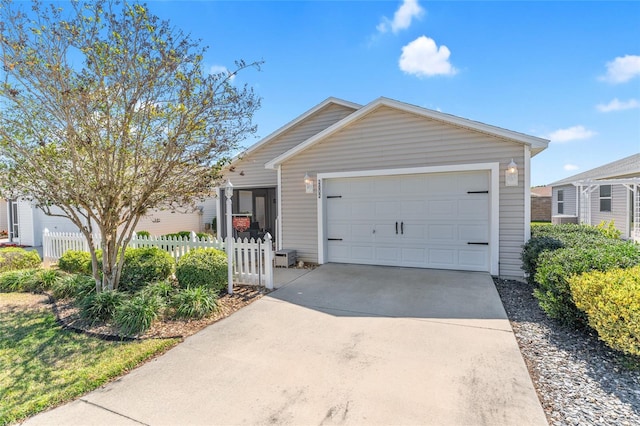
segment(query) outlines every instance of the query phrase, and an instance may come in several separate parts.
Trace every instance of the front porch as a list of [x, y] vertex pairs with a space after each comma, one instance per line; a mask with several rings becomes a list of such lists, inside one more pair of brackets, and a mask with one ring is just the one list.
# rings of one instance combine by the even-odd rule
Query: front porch
[[[268, 232], [275, 242], [277, 231], [276, 226], [278, 213], [277, 208], [277, 198], [276, 188], [272, 187], [262, 188], [234, 188], [232, 197], [233, 233], [233, 238], [262, 239]], [[226, 238], [226, 203], [225, 188], [219, 188], [217, 203], [217, 235], [222, 238]]]

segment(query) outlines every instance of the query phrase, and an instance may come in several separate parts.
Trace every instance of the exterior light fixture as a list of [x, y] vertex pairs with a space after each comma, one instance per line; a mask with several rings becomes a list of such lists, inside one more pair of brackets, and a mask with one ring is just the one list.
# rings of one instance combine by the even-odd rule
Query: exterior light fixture
[[305, 173], [304, 180], [305, 187], [305, 191], [307, 194], [311, 194], [314, 193], [314, 189], [313, 180], [308, 174], [309, 173]]
[[517, 165], [512, 158], [510, 163], [507, 166], [505, 173], [505, 186], [518, 186], [518, 169]]

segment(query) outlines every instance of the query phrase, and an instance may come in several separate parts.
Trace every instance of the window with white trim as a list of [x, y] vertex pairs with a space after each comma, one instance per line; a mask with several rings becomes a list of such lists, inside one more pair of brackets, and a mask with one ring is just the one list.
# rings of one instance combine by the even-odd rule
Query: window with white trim
[[612, 200], [612, 196], [611, 185], [600, 185], [599, 190], [600, 212], [611, 212]]
[[557, 214], [564, 214], [564, 190], [560, 189], [557, 193]]

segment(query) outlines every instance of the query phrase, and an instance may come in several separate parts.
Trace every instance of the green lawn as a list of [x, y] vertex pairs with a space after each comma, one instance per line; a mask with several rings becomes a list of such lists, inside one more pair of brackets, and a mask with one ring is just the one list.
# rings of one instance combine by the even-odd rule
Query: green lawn
[[[146, 359], [175, 345], [179, 339], [148, 340], [133, 342], [109, 342], [64, 330], [57, 324], [51, 311], [28, 308], [9, 307], [0, 311], [0, 386], [0, 425], [8, 424], [77, 397], [96, 388], [139, 364]], [[13, 296], [5, 293], [0, 296], [4, 298]]]

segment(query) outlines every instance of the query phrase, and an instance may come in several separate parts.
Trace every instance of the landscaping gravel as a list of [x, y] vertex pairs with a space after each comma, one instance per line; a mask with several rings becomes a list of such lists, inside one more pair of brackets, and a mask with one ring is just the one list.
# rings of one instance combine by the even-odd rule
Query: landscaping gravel
[[532, 294], [534, 288], [529, 284], [517, 281], [494, 279], [501, 298], [550, 425], [640, 425], [640, 371], [625, 368], [625, 359], [599, 341], [596, 334], [588, 330], [573, 330], [548, 318], [540, 308]]

